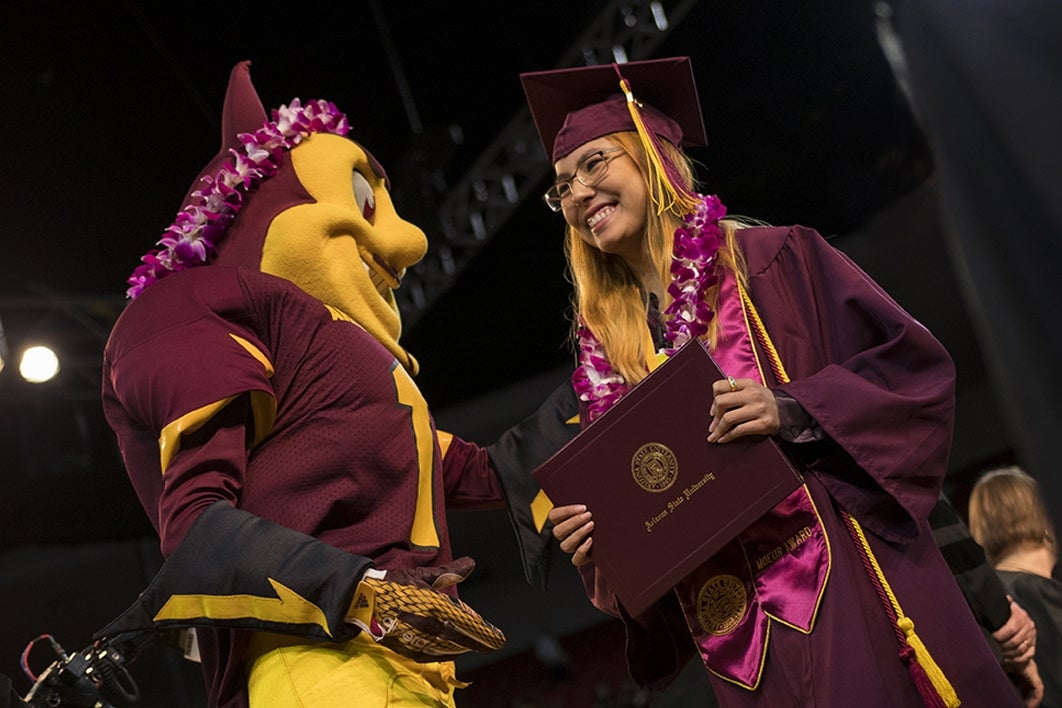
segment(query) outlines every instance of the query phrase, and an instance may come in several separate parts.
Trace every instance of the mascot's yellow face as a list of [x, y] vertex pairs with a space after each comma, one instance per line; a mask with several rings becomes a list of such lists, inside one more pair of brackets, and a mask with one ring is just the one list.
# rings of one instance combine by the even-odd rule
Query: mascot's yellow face
[[316, 200], [289, 208], [276, 216], [269, 226], [263, 246], [261, 270], [294, 282], [303, 290], [349, 317], [391, 350], [408, 369], [417, 366], [398, 344], [402, 326], [394, 294], [406, 270], [422, 258], [428, 246], [424, 231], [397, 215], [382, 176], [376, 173], [365, 150], [347, 138], [325, 133], [314, 133], [289, 152], [291, 163], [303, 187]]

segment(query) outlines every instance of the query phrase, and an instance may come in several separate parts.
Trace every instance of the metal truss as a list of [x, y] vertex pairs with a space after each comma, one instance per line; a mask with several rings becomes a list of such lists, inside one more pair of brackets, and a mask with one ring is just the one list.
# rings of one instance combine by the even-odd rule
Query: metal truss
[[[461, 180], [449, 189], [438, 211], [442, 237], [433, 240], [424, 259], [408, 272], [402, 286], [396, 293], [405, 329], [410, 329], [438, 298], [452, 286], [465, 266], [507, 221], [521, 204], [539, 188], [549, 168], [530, 113], [526, 106], [514, 116]], [[557, 63], [557, 68], [652, 58], [657, 47], [682, 20], [697, 1], [628, 0], [610, 3]]]
[[[446, 192], [437, 211], [440, 235], [432, 240], [425, 258], [408, 272], [402, 287], [396, 292], [406, 331], [452, 286], [464, 268], [529, 196], [536, 195], [549, 168], [529, 111], [524, 107], [513, 117], [462, 178]], [[121, 296], [71, 296], [49, 291], [25, 297], [0, 297], [0, 317], [7, 326], [8, 342], [49, 329], [63, 333], [60, 346], [65, 372], [61, 380], [47, 385], [49, 395], [68, 401], [98, 401], [103, 348], [111, 326], [126, 302]], [[609, 3], [557, 63], [557, 68], [651, 58], [656, 49], [695, 5], [697, 0], [630, 0]], [[9, 360], [17, 352], [9, 352], [8, 368], [0, 376], [0, 401], [30, 401], [44, 394], [46, 388], [18, 381], [15, 362]], [[0, 348], [4, 343], [0, 328]]]

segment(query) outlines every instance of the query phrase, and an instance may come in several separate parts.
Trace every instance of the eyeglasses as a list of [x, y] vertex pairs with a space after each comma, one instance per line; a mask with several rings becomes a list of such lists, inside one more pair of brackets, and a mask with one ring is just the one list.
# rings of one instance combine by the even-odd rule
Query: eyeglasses
[[558, 181], [543, 195], [543, 199], [548, 207], [554, 212], [562, 210], [562, 201], [571, 197], [573, 180], [577, 180], [586, 187], [592, 187], [598, 183], [607, 175], [609, 163], [613, 158], [605, 158], [606, 155], [624, 150], [621, 146], [596, 151], [586, 156], [575, 166], [574, 177], [567, 180]]

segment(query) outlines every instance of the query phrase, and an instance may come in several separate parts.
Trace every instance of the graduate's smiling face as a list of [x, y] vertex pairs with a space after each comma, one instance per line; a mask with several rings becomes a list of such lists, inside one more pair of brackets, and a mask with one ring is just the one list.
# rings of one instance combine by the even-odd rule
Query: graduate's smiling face
[[642, 242], [647, 224], [648, 193], [644, 179], [634, 159], [618, 144], [606, 137], [589, 141], [555, 163], [556, 183], [566, 183], [570, 189], [561, 204], [565, 219], [586, 243], [604, 252], [618, 255], [633, 265], [643, 257]]

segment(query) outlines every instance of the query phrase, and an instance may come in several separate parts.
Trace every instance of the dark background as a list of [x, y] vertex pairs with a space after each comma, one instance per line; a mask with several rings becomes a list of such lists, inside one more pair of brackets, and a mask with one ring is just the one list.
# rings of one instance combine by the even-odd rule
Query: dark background
[[[372, 150], [389, 171], [399, 212], [423, 227], [434, 244], [445, 240], [438, 209], [494, 141], [504, 138], [525, 109], [517, 73], [558, 67], [603, 15], [622, 21], [622, 4], [554, 1], [529, 3], [353, 2], [336, 9], [314, 6], [109, 2], [16, 2], [0, 30], [5, 123], [0, 270], [0, 331], [12, 355], [32, 340], [49, 338], [65, 359], [60, 378], [43, 386], [22, 384], [11, 362], [0, 374], [0, 668], [23, 694], [31, 684], [18, 666], [19, 654], [35, 636], [51, 632], [69, 652], [89, 644], [92, 633], [129, 604], [159, 566], [156, 542], [129, 486], [99, 406], [99, 358], [110, 326], [124, 303], [125, 279], [172, 218], [189, 183], [219, 146], [221, 102], [232, 64], [251, 58], [251, 76], [267, 109], [298, 98], [331, 100], [350, 117], [352, 136]], [[974, 473], [1014, 453], [941, 237], [933, 151], [878, 45], [875, 4], [842, 0], [810, 2], [661, 2], [674, 21], [647, 57], [691, 55], [711, 144], [696, 151], [705, 191], [717, 193], [732, 211], [776, 223], [804, 223], [826, 234], [942, 340], [957, 361], [959, 409], [949, 488], [960, 507]], [[446, 289], [408, 317], [404, 343], [422, 363], [418, 380], [442, 428], [486, 444], [565, 377], [568, 293], [561, 248], [562, 222], [536, 199], [547, 183], [521, 197], [475, 248], [466, 249]], [[631, 703], [614, 625], [590, 609], [562, 557], [548, 592], [525, 586], [504, 514], [453, 515], [455, 546], [480, 562], [463, 596], [507, 631], [510, 646], [493, 657], [470, 657], [459, 666], [476, 684], [462, 693], [461, 705], [591, 705], [595, 691]], [[196, 705], [201, 693], [194, 669], [159, 649], [132, 666], [147, 705]], [[666, 706], [703, 680], [695, 672], [653, 703]], [[37, 673], [53, 658], [41, 647], [28, 656]], [[547, 657], [558, 644], [568, 653], [565, 671]]]

